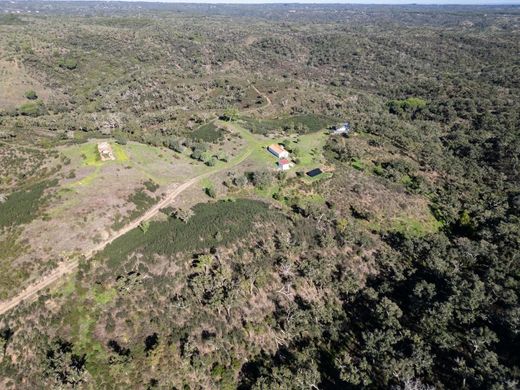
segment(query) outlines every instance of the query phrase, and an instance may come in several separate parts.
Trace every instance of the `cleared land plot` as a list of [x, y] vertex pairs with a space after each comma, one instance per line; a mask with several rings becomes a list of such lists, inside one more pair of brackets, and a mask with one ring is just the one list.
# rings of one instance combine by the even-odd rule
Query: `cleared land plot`
[[291, 160], [296, 163], [292, 171], [314, 167], [317, 164], [325, 163], [325, 161], [322, 155], [322, 151], [328, 136], [326, 132], [320, 131], [302, 135], [292, 134], [285, 137], [275, 137], [269, 138], [261, 135], [253, 134], [245, 128], [239, 123], [232, 123], [220, 122], [222, 126], [227, 126], [240, 134], [248, 142], [248, 147], [251, 151], [251, 155], [248, 160], [256, 164], [258, 169], [276, 169], [277, 158], [266, 149], [269, 145], [275, 143], [285, 144], [289, 143], [291, 147], [286, 147], [294, 152], [290, 156]]
[[67, 170], [74, 173], [56, 183], [49, 195], [48, 203], [43, 217], [29, 221], [22, 228], [20, 240], [27, 243], [27, 251], [13, 261], [13, 265], [32, 264], [35, 272], [50, 261], [55, 261], [87, 251], [97, 243], [109, 236], [115, 222], [119, 222], [118, 227], [130, 218], [134, 218], [160, 199], [166, 191], [208, 169], [199, 163], [194, 163], [187, 158], [167, 149], [162, 149], [135, 143], [120, 146], [111, 141], [116, 160], [102, 162], [97, 151], [97, 141], [93, 140], [88, 143], [61, 148], [60, 152], [70, 160]]

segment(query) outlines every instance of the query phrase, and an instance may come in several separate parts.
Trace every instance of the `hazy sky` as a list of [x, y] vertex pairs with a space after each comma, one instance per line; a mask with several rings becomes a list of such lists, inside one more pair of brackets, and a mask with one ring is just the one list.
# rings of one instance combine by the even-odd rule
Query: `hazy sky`
[[318, 3], [323, 4], [327, 3], [346, 4], [520, 4], [520, 0], [347, 0], [349, 1], [333, 0], [158, 0], [117, 0], [120, 1], [136, 1], [159, 2], [167, 2], [198, 3], [237, 3], [248, 4], [271, 3]]

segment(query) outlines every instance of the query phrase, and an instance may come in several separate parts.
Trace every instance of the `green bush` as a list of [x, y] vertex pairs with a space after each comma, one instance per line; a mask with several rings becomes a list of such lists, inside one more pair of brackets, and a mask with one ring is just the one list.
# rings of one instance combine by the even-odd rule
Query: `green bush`
[[205, 191], [208, 196], [212, 198], [216, 198], [217, 196], [217, 194], [214, 188], [215, 187], [210, 186], [210, 187], [205, 188]]
[[25, 96], [27, 99], [32, 100], [36, 100], [38, 97], [35, 91], [33, 90], [28, 90], [30, 91], [26, 91]]
[[409, 113], [413, 113], [422, 109], [426, 107], [427, 103], [426, 101], [420, 98], [412, 97], [408, 97], [410, 98], [399, 100], [390, 100], [387, 104], [390, 113], [398, 115], [402, 114], [406, 112]]
[[361, 171], [364, 170], [364, 166], [361, 160], [357, 159], [354, 159], [356, 160], [352, 161], [351, 166], [356, 169]]
[[224, 132], [213, 123], [211, 122], [200, 127], [194, 131], [189, 134], [189, 137], [194, 140], [201, 140], [207, 142], [215, 142], [222, 138]]
[[64, 58], [66, 59], [62, 59], [59, 63], [59, 65], [62, 69], [63, 68], [70, 70], [73, 70], [77, 68], [78, 64], [76, 59], [72, 58]]
[[45, 108], [42, 101], [32, 101], [32, 102], [28, 102], [23, 104], [19, 107], [18, 112], [20, 115], [29, 116], [39, 116], [45, 113]]

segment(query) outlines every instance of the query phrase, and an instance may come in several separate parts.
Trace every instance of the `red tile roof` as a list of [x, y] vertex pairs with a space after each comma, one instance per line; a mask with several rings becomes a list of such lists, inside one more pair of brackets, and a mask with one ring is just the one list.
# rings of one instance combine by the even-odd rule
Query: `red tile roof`
[[289, 164], [289, 160], [285, 159], [280, 159], [279, 162], [280, 165], [284, 165]]

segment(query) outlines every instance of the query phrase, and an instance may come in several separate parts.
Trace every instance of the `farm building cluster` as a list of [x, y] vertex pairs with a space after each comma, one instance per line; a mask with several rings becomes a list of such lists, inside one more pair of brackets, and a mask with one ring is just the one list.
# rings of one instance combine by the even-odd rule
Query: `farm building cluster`
[[278, 169], [283, 171], [288, 170], [294, 165], [289, 159], [289, 152], [281, 145], [277, 144], [273, 144], [268, 147], [268, 151], [280, 160], [277, 161]]
[[[295, 166], [295, 163], [291, 160], [289, 151], [285, 149], [284, 144], [274, 143], [267, 147], [267, 151], [273, 155], [278, 159], [277, 163], [276, 163], [278, 170], [283, 171], [289, 170]], [[327, 133], [330, 135], [337, 135], [348, 136], [353, 131], [349, 123], [345, 121], [343, 123], [331, 126], [327, 128]], [[310, 178], [319, 177], [324, 172], [319, 168], [314, 168], [304, 174]], [[293, 161], [299, 161], [297, 159]]]

